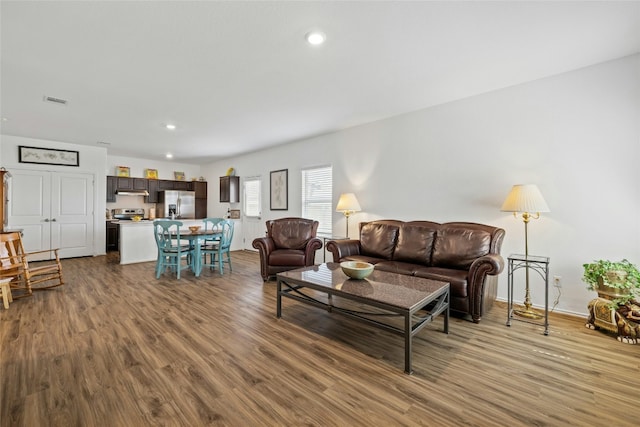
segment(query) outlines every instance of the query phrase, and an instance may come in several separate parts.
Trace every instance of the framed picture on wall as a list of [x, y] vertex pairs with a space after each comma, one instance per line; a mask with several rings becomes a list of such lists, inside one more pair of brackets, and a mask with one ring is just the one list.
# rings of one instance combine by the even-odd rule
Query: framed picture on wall
[[185, 176], [184, 172], [176, 171], [174, 171], [174, 179], [178, 181], [183, 181], [185, 180]]
[[125, 166], [117, 166], [116, 169], [116, 175], [120, 177], [129, 177], [130, 175], [130, 168]]
[[155, 169], [145, 169], [145, 178], [150, 179], [158, 179], [158, 171]]
[[231, 209], [229, 212], [229, 218], [232, 219], [240, 219], [240, 210], [238, 209]]
[[288, 169], [284, 169], [282, 170], [274, 171], [270, 172], [270, 210], [288, 210]]
[[19, 162], [22, 163], [45, 164], [49, 165], [72, 166], [79, 166], [79, 151], [64, 150], [45, 148], [23, 146], [19, 146]]

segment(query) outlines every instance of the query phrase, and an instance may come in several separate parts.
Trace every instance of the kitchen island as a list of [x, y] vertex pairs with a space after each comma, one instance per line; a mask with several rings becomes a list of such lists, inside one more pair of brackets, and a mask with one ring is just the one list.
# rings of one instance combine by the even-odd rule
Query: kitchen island
[[[120, 264], [126, 264], [155, 261], [157, 258], [157, 248], [154, 235], [153, 220], [142, 220], [140, 221], [119, 221], [119, 242]], [[187, 232], [189, 226], [194, 225], [204, 226], [203, 220], [193, 219], [187, 220], [178, 220], [184, 224], [180, 229]]]

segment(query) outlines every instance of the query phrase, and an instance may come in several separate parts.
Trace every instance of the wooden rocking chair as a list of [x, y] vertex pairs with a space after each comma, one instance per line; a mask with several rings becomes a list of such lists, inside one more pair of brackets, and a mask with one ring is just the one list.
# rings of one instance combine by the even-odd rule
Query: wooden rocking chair
[[[25, 252], [19, 232], [12, 232], [0, 234], [0, 279], [7, 278], [11, 278], [11, 288], [24, 290], [23, 294], [16, 297], [32, 295], [33, 290], [40, 290], [53, 288], [64, 284], [62, 273], [62, 267], [57, 249], [46, 250], [27, 253]], [[38, 256], [49, 251], [53, 259], [45, 261], [29, 262], [29, 257]]]

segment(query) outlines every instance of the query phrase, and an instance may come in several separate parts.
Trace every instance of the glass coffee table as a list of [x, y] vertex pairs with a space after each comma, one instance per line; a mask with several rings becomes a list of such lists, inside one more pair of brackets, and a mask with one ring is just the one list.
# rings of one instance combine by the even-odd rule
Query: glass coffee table
[[[444, 323], [443, 332], [448, 334], [450, 289], [449, 283], [445, 282], [376, 270], [364, 280], [352, 280], [342, 272], [339, 263], [324, 263], [277, 274], [277, 318], [282, 317], [282, 297], [289, 298], [353, 318], [404, 337], [405, 345], [405, 373], [412, 374], [412, 337], [425, 326], [440, 314], [444, 314]], [[365, 311], [358, 309], [341, 307], [334, 304], [334, 296], [380, 309], [373, 312]], [[403, 322], [401, 327], [377, 319], [403, 317]], [[327, 301], [322, 301], [308, 289], [328, 294]]]

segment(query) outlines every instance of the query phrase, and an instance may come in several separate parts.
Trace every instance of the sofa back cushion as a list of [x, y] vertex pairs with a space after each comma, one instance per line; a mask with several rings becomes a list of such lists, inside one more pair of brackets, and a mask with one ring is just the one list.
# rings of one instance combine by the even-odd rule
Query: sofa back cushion
[[428, 267], [431, 263], [431, 257], [435, 236], [440, 224], [427, 221], [412, 221], [404, 224], [399, 228], [399, 232], [397, 244], [393, 256], [393, 260], [424, 265]]
[[443, 267], [461, 269], [468, 269], [475, 259], [490, 253], [492, 234], [484, 227], [477, 227], [460, 223], [450, 223], [448, 224], [442, 224], [436, 235], [432, 257], [432, 265], [436, 267]]
[[318, 225], [317, 221], [301, 218], [283, 218], [281, 219], [267, 221], [267, 226], [268, 234], [274, 241], [276, 248], [281, 249], [296, 249], [301, 250], [306, 247], [308, 241], [316, 235]]
[[376, 221], [360, 224], [360, 236], [361, 254], [366, 256], [391, 260], [393, 256], [395, 246], [397, 242], [399, 226], [400, 222], [396, 221]]

